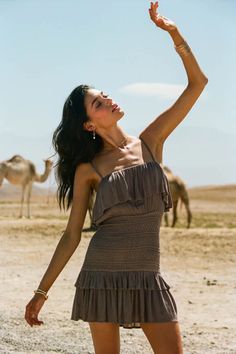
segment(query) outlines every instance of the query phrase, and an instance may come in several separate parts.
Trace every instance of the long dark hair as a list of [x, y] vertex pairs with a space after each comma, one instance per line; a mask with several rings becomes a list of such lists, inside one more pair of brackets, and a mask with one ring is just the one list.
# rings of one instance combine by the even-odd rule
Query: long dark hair
[[89, 89], [94, 88], [90, 85], [80, 85], [73, 90], [65, 102], [63, 109], [62, 119], [59, 125], [53, 133], [52, 143], [55, 150], [58, 155], [58, 159], [56, 165], [56, 177], [58, 185], [57, 196], [60, 208], [68, 209], [71, 204], [73, 196], [73, 184], [76, 167], [81, 163], [90, 161], [94, 158], [95, 154], [101, 150], [103, 146], [103, 140], [98, 134], [94, 140], [91, 132], [84, 130], [83, 124], [89, 120], [84, 102], [85, 96]]

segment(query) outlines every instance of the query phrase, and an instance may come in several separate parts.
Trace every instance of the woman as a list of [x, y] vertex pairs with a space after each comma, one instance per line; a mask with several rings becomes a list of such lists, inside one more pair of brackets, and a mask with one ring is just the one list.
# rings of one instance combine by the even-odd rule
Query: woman
[[161, 276], [159, 264], [159, 231], [162, 214], [172, 206], [168, 183], [161, 167], [163, 146], [166, 139], [191, 109], [203, 90], [208, 80], [201, 70], [194, 56], [173, 22], [165, 17], [157, 14], [158, 3], [151, 3], [149, 11], [151, 20], [160, 28], [168, 32], [172, 38], [177, 52], [182, 59], [188, 78], [188, 83], [185, 90], [174, 104], [154, 120], [137, 138], [126, 134], [117, 123], [124, 115], [122, 109], [107, 95], [87, 85], [82, 85], [73, 90], [64, 106], [62, 120], [54, 134], [53, 140], [55, 148], [59, 155], [57, 170], [59, 185], [58, 193], [60, 206], [72, 206], [66, 230], [61, 238], [50, 263], [33, 297], [26, 307], [25, 319], [31, 326], [43, 324], [37, 317], [47, 297], [47, 293], [77, 247], [80, 244], [82, 229], [92, 188], [98, 191], [93, 212], [93, 221], [99, 227], [91, 240], [80, 272], [75, 285], [76, 289], [71, 319], [76, 320], [81, 319], [89, 323], [96, 354], [119, 353], [120, 347], [119, 328], [142, 328], [155, 353], [164, 354], [182, 353], [182, 345], [175, 301], [170, 291], [170, 287]]

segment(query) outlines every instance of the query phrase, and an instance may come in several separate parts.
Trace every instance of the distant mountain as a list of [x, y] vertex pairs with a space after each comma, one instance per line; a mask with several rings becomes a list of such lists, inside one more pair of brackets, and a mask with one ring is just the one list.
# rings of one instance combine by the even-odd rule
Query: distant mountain
[[[218, 202], [224, 202], [232, 204], [234, 211], [236, 208], [236, 184], [229, 184], [225, 185], [213, 185], [197, 187], [188, 189], [189, 193], [190, 199], [200, 200], [204, 200]], [[232, 211], [232, 206], [231, 209]]]
[[[5, 199], [15, 200], [15, 199], [19, 200], [21, 198], [21, 194], [22, 188], [19, 186], [12, 185], [6, 182], [0, 187], [0, 201]], [[39, 187], [35, 185], [34, 184], [32, 191], [32, 197], [37, 196], [41, 196], [54, 195], [56, 191], [55, 188], [49, 188], [51, 189]]]

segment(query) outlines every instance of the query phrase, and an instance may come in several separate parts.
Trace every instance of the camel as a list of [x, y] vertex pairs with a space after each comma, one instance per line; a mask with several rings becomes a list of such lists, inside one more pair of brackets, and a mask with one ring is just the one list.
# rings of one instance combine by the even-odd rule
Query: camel
[[30, 200], [33, 182], [37, 182], [42, 183], [46, 181], [51, 171], [53, 165], [52, 161], [48, 159], [44, 160], [45, 164], [45, 170], [43, 174], [39, 175], [36, 171], [35, 165], [29, 160], [24, 159], [21, 155], [14, 155], [11, 159], [0, 162], [0, 188], [4, 178], [10, 183], [16, 185], [21, 185], [22, 187], [21, 205], [19, 218], [23, 217], [23, 207], [26, 191], [27, 193], [27, 217], [30, 218]]
[[[189, 228], [191, 223], [192, 215], [189, 205], [189, 198], [186, 186], [182, 179], [180, 177], [173, 175], [172, 171], [166, 166], [162, 166], [169, 183], [171, 195], [172, 196], [173, 208], [173, 214], [172, 225], [170, 226], [174, 227], [177, 221], [177, 209], [178, 201], [180, 200], [185, 206], [187, 214], [187, 228]], [[166, 212], [164, 216], [166, 226], [168, 226], [168, 215]]]

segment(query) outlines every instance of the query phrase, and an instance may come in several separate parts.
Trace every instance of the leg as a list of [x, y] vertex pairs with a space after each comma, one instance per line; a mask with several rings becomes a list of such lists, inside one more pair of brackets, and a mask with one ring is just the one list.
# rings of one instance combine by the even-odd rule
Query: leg
[[23, 216], [23, 208], [24, 202], [25, 190], [26, 186], [24, 184], [22, 187], [21, 201], [21, 205], [19, 218], [22, 218]]
[[119, 324], [114, 323], [90, 322], [89, 323], [90, 329], [92, 336], [95, 352], [95, 354], [119, 354], [120, 352], [120, 339]]
[[178, 200], [179, 199], [173, 201], [173, 214], [172, 227], [174, 227], [177, 221], [177, 210]]
[[30, 202], [32, 187], [32, 183], [31, 181], [28, 185], [27, 201], [27, 217], [30, 218]]
[[188, 200], [186, 204], [185, 204], [187, 215], [187, 228], [190, 228], [190, 226], [192, 218], [192, 214], [190, 210], [189, 204]]
[[168, 217], [168, 213], [166, 212], [165, 211], [164, 216], [165, 226], [168, 227], [169, 225]]
[[178, 322], [166, 322], [162, 323], [140, 323], [141, 327], [149, 342], [155, 354], [183, 354], [183, 351], [181, 338], [179, 324]]
[[189, 228], [191, 223], [192, 218], [192, 214], [190, 210], [189, 202], [189, 198], [188, 193], [186, 189], [184, 189], [181, 194], [180, 196], [181, 200], [185, 206], [187, 214], [187, 228]]

